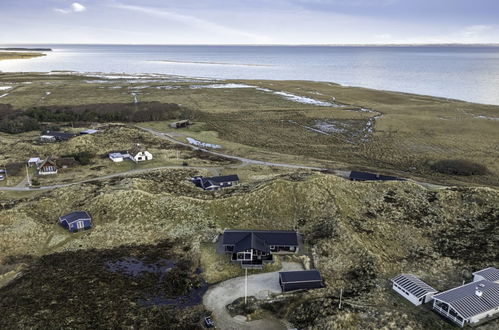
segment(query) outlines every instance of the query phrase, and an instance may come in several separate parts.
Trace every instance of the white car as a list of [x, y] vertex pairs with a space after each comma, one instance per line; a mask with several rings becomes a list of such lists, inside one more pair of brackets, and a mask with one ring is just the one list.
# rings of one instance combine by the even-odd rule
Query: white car
[[6, 178], [2, 175], [0, 175], [0, 181], [4, 180]]

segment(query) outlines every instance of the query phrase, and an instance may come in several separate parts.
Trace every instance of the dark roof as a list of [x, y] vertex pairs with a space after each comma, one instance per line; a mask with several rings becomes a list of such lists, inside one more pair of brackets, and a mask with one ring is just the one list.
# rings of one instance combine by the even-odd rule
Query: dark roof
[[147, 150], [142, 145], [138, 144], [136, 144], [129, 152], [130, 155], [134, 157], [141, 152], [145, 152]]
[[258, 239], [262, 240], [267, 246], [275, 245], [292, 246], [298, 246], [298, 235], [296, 231], [274, 231], [242, 230], [226, 230], [223, 235], [222, 244], [227, 245], [235, 245], [253, 234], [259, 238], [251, 242], [256, 244], [260, 242]]
[[206, 180], [210, 181], [214, 183], [229, 182], [239, 181], [239, 179], [238, 175], [228, 175], [224, 176], [219, 176], [204, 178]]
[[286, 283], [307, 282], [322, 281], [322, 278], [319, 271], [317, 270], [308, 270], [306, 271], [295, 271], [279, 272], [279, 275], [282, 283]]
[[270, 249], [268, 245], [265, 240], [261, 238], [258, 234], [254, 233], [249, 233], [242, 239], [235, 244], [233, 252], [235, 252], [235, 253], [251, 249], [256, 249], [263, 252], [269, 253]]
[[439, 292], [415, 276], [410, 274], [401, 274], [390, 280], [391, 281], [410, 293], [418, 298], [422, 297], [429, 293], [434, 293]]
[[479, 275], [483, 277], [487, 280], [492, 281], [492, 282], [499, 281], [499, 269], [498, 269], [494, 267], [489, 267], [482, 270], [474, 272], [473, 275]]
[[85, 211], [77, 211], [61, 216], [60, 218], [60, 222], [65, 221], [69, 224], [76, 221], [81, 220], [85, 220], [90, 219], [91, 221], [91, 217], [89, 213]]
[[43, 135], [53, 136], [57, 139], [62, 140], [68, 140], [76, 135], [73, 134], [55, 131], [45, 131], [44, 130]]
[[393, 176], [389, 176], [377, 174], [372, 173], [355, 171], [351, 171], [349, 178], [355, 180], [368, 181], [366, 180], [380, 181], [399, 180], [403, 180], [401, 179]]
[[42, 161], [38, 167], [39, 168], [41, 168], [45, 166], [52, 166], [57, 168], [57, 165], [55, 161], [50, 158], [52, 157], [47, 157], [43, 162]]
[[[433, 298], [444, 302], [450, 305], [462, 316], [466, 319], [499, 307], [499, 284], [485, 280], [474, 282], [472, 282], [462, 286], [434, 295]], [[481, 292], [481, 296], [476, 294], [477, 290]]]

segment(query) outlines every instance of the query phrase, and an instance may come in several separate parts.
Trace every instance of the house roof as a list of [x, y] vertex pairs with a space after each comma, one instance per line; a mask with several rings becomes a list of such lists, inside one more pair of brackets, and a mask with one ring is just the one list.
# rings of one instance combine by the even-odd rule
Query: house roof
[[139, 144], [136, 144], [129, 152], [130, 155], [134, 157], [138, 154], [146, 151], [145, 147]]
[[262, 239], [257, 233], [253, 233], [253, 232], [248, 234], [242, 239], [236, 243], [235, 243], [233, 252], [235, 252], [235, 253], [251, 249], [255, 249], [269, 254], [270, 250], [269, 246], [264, 239]]
[[60, 217], [60, 222], [65, 221], [69, 224], [80, 220], [91, 220], [91, 217], [89, 213], [85, 211], [77, 211], [66, 214]]
[[224, 176], [219, 176], [204, 178], [205, 179], [210, 181], [214, 183], [230, 182], [239, 181], [239, 179], [238, 175], [228, 175]]
[[50, 136], [52, 136], [58, 139], [64, 140], [68, 140], [73, 137], [74, 137], [74, 134], [55, 131], [45, 131], [44, 130], [43, 135]]
[[29, 163], [36, 163], [40, 161], [40, 158], [38, 157], [33, 157], [29, 159], [28, 162]]
[[498, 269], [494, 267], [489, 267], [482, 270], [474, 272], [473, 275], [479, 275], [483, 277], [487, 280], [494, 282], [499, 281], [499, 269]]
[[41, 163], [38, 168], [41, 168], [45, 166], [50, 166], [57, 167], [56, 163], [55, 161], [50, 158], [52, 157], [48, 157], [42, 162]]
[[94, 134], [98, 132], [98, 130], [94, 129], [86, 129], [88, 130], [81, 131], [80, 134]]
[[403, 180], [401, 179], [393, 176], [389, 176], [377, 174], [372, 173], [355, 171], [351, 171], [351, 172], [349, 176], [350, 179], [359, 180], [369, 180], [380, 181], [399, 180]]
[[[296, 231], [263, 231], [253, 230], [255, 231], [247, 230], [226, 230], [223, 235], [222, 240], [222, 244], [227, 245], [234, 245], [236, 250], [237, 247], [241, 248], [246, 247], [245, 249], [253, 248], [258, 249], [263, 251], [267, 251], [271, 245], [294, 246], [298, 246], [298, 235]], [[248, 248], [248, 243], [255, 244]], [[260, 245], [263, 244], [263, 247]]]
[[[466, 319], [474, 316], [494, 309], [499, 307], [499, 284], [485, 280], [474, 282], [472, 282], [456, 288], [434, 295], [433, 298], [451, 305], [460, 315]], [[481, 297], [476, 293], [481, 291]]]
[[415, 276], [410, 274], [401, 274], [390, 280], [419, 299], [429, 293], [434, 293], [438, 292], [438, 291], [421, 280]]
[[308, 270], [306, 271], [297, 271], [279, 272], [279, 275], [282, 283], [287, 283], [308, 282], [322, 282], [322, 278], [319, 271], [317, 270]]

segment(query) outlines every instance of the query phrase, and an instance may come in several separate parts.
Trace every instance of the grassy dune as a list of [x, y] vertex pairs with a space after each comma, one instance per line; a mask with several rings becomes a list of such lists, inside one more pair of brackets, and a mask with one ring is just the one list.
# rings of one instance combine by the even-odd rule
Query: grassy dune
[[[324, 274], [327, 289], [295, 297], [278, 312], [300, 327], [326, 327], [332, 324], [361, 324], [373, 329], [372, 320], [363, 320], [362, 315], [375, 313], [380, 325], [392, 324], [399, 328], [407, 326], [418, 329], [434, 325], [445, 328], [445, 323], [435, 315], [415, 309], [408, 302], [398, 299], [389, 288], [389, 278], [401, 272], [410, 272], [418, 275], [439, 290], [447, 289], [471, 278], [471, 271], [494, 264], [499, 237], [496, 220], [499, 215], [499, 193], [490, 188], [458, 188], [431, 191], [407, 182], [379, 183], [355, 183], [332, 176], [314, 173], [277, 174], [272, 181], [259, 181], [260, 171], [247, 178], [245, 184], [234, 189], [213, 193], [205, 193], [182, 179], [193, 174], [188, 171], [161, 171], [156, 173], [61, 189], [23, 198], [0, 192], [3, 208], [0, 212], [1, 226], [0, 265], [12, 271], [3, 281], [8, 281], [29, 262], [23, 262], [21, 256], [28, 255], [35, 259], [46, 254], [123, 246], [130, 244], [157, 244], [167, 239], [178, 246], [189, 245], [187, 256], [194, 264], [204, 265], [206, 279], [216, 281], [237, 275], [237, 270], [214, 254], [212, 239], [225, 228], [284, 229], [297, 228], [303, 235], [316, 267]], [[93, 215], [95, 227], [90, 231], [71, 235], [56, 224], [57, 215], [76, 209], [86, 209]], [[344, 310], [335, 309], [340, 288], [344, 290]], [[0, 290], [0, 298], [8, 292]], [[10, 285], [17, 286], [15, 279]]]
[[0, 60], [22, 59], [28, 59], [42, 56], [46, 56], [47, 55], [43, 53], [33, 52], [8, 52], [0, 51]]

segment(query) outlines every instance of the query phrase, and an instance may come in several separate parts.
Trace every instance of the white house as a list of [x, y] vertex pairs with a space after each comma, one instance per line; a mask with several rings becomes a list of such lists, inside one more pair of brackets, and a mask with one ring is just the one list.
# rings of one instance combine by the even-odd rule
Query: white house
[[401, 274], [390, 280], [393, 284], [393, 289], [416, 306], [423, 304], [432, 300], [433, 294], [439, 292], [415, 276], [410, 274]]
[[131, 159], [136, 162], [151, 160], [152, 160], [153, 157], [151, 153], [146, 150], [145, 149], [145, 148], [138, 144], [132, 148], [128, 153], [130, 155], [130, 159]]
[[498, 269], [494, 267], [489, 267], [482, 270], [473, 273], [474, 277], [473, 278], [473, 282], [481, 281], [482, 280], [487, 280], [492, 282], [499, 283], [499, 269]]
[[499, 315], [499, 283], [492, 282], [487, 280], [481, 280], [466, 284], [435, 295], [433, 297], [434, 301], [432, 309], [456, 324], [462, 327], [466, 324], [475, 324], [493, 317]]

